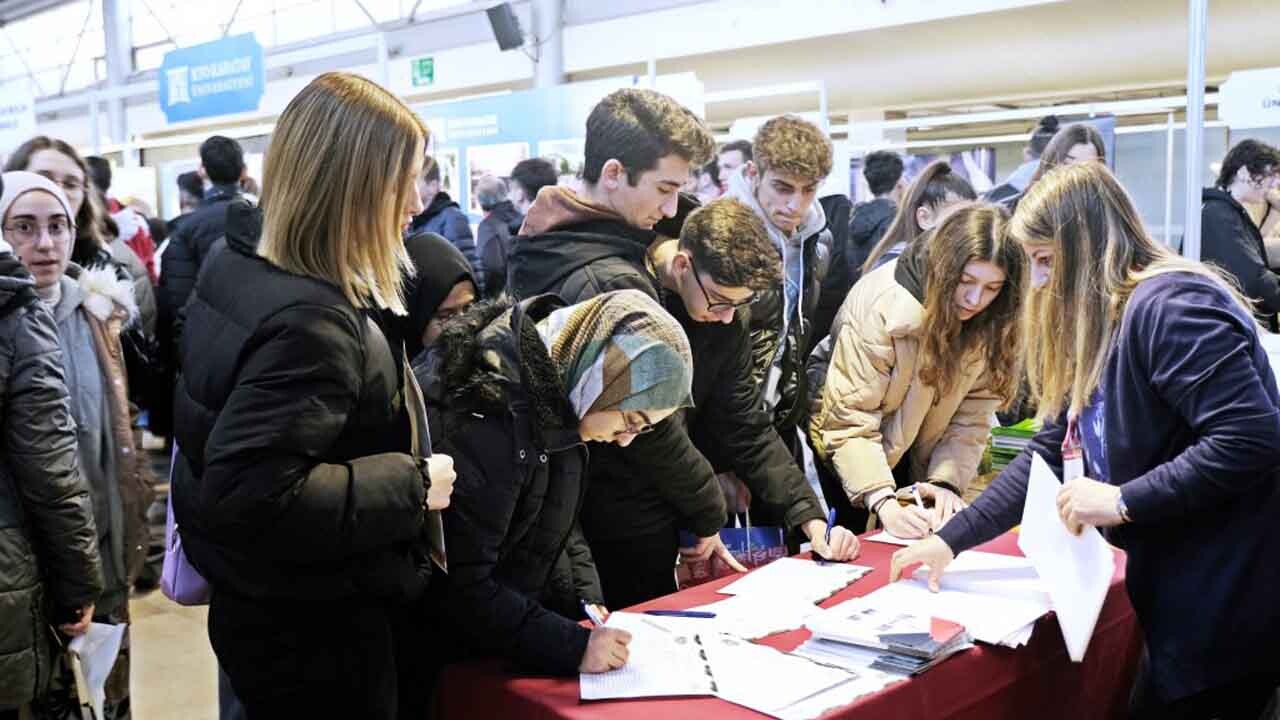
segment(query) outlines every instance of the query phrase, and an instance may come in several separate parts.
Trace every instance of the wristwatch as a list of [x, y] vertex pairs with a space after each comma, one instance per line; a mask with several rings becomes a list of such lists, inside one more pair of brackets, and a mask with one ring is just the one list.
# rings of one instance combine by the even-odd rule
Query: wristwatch
[[1126, 503], [1123, 497], [1123, 492], [1117, 494], [1116, 507], [1116, 511], [1124, 523], [1132, 522], [1131, 520]]

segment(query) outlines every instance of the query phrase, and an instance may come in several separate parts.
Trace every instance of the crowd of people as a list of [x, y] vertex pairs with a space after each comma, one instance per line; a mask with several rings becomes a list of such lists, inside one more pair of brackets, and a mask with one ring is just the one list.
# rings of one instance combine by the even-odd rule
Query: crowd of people
[[[1097, 527], [1127, 553], [1127, 589], [1147, 643], [1130, 705], [1134, 718], [1256, 718], [1280, 683], [1271, 648], [1280, 640], [1280, 615], [1270, 607], [1280, 571], [1265, 560], [1280, 546], [1280, 396], [1261, 337], [1277, 330], [1280, 284], [1264, 240], [1280, 231], [1280, 150], [1250, 139], [1235, 144], [1203, 201], [1203, 265], [1152, 241], [1093, 127], [1044, 118], [1031, 133], [1025, 164], [983, 198], [944, 160], [907, 179], [900, 155], [875, 151], [863, 161], [871, 201], [817, 195], [834, 168], [833, 145], [821, 128], [792, 114], [768, 119], [753, 137], [718, 147], [702, 119], [664, 94], [634, 87], [610, 93], [589, 114], [579, 183], [559, 186], [555, 164], [536, 157], [475, 184], [479, 227], [442, 187], [440, 167], [427, 152], [431, 130], [393, 94], [361, 76], [328, 72], [305, 86], [277, 120], [258, 189], [236, 140], [214, 135], [200, 146], [200, 170], [177, 178], [183, 214], [167, 224], [111, 196], [111, 166], [55, 138], [35, 137], [9, 154], [0, 186], [0, 379], [3, 455], [0, 464], [0, 627], [0, 717], [72, 717], [77, 689], [57, 644], [97, 623], [129, 623], [129, 590], [148, 579], [148, 514], [156, 481], [142, 451], [142, 428], [173, 443], [170, 500], [187, 558], [212, 586], [207, 633], [222, 672], [222, 717], [426, 717], [443, 667], [470, 658], [501, 657], [522, 673], [603, 673], [628, 663], [628, 633], [580, 621], [676, 591], [676, 563], [710, 559], [744, 570], [719, 535], [736, 512], [783, 530], [787, 545], [835, 562], [859, 556], [858, 534], [878, 526], [915, 543], [894, 554], [893, 573], [922, 562], [935, 583], [953, 557], [1018, 523], [1031, 463], [1026, 451], [977, 495], [972, 492], [996, 417], [1042, 421], [1032, 446], [1064, 479], [1057, 505], [1068, 528]], [[128, 637], [107, 685], [107, 718], [130, 716]], [[1084, 448], [1082, 469], [1062, 460], [1069, 447]]]

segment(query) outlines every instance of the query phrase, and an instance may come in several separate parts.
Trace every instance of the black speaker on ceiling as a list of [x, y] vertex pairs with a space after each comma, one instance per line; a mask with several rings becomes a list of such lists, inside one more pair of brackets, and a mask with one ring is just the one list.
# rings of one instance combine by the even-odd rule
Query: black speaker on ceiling
[[505, 2], [489, 8], [486, 11], [490, 25], [500, 50], [505, 51], [521, 47], [524, 41], [523, 34], [518, 17], [513, 10], [510, 3]]

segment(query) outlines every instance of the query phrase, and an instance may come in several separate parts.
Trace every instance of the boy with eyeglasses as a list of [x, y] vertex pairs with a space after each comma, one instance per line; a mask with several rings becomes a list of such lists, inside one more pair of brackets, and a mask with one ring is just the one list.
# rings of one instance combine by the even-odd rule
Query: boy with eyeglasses
[[718, 200], [688, 215], [691, 202], [677, 193], [693, 166], [709, 158], [715, 144], [699, 119], [672, 99], [650, 90], [630, 89], [615, 92], [599, 103], [588, 118], [582, 195], [560, 188], [539, 193], [509, 260], [509, 290], [518, 298], [552, 291], [572, 303], [612, 290], [634, 288], [658, 298], [687, 332], [694, 357], [693, 406], [638, 437], [626, 448], [592, 447], [591, 480], [580, 519], [610, 607], [621, 608], [675, 591], [673, 563], [679, 544], [677, 530], [689, 530], [700, 539], [693, 548], [679, 550], [690, 558], [716, 555], [737, 566], [717, 536], [727, 514], [714, 470], [736, 471], [759, 502], [776, 509], [788, 528], [804, 532], [823, 556], [847, 561], [857, 553], [857, 539], [847, 529], [835, 528], [828, 546], [822, 507], [758, 402], [758, 389], [751, 375], [751, 342], [744, 310], [760, 291], [780, 282], [780, 264], [762, 224], [747, 206], [732, 200]]

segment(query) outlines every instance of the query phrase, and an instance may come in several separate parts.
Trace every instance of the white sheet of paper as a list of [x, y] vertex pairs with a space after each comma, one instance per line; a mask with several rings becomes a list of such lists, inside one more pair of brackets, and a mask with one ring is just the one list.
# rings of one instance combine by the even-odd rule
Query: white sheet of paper
[[812, 560], [793, 558], [780, 558], [749, 573], [719, 590], [720, 594], [737, 595], [751, 594], [772, 597], [787, 597], [817, 603], [829, 597], [871, 571], [871, 567], [841, 563], [819, 563]]
[[722, 634], [706, 640], [707, 653], [717, 684], [716, 696], [722, 699], [778, 718], [788, 708], [833, 687], [852, 681], [857, 676], [842, 669], [816, 664], [807, 659], [727, 635]]
[[822, 610], [808, 600], [779, 595], [742, 594], [724, 600], [690, 609], [715, 613], [717, 617], [702, 622], [712, 625], [717, 631], [742, 638], [754, 640], [778, 633], [803, 628], [806, 619]]
[[713, 694], [711, 677], [707, 671], [708, 665], [702, 656], [703, 650], [696, 637], [691, 620], [678, 618], [661, 618], [623, 612], [613, 612], [605, 625], [625, 630], [632, 634], [627, 664], [622, 668], [604, 673], [580, 673], [580, 698], [584, 700], [707, 695]]
[[1072, 535], [1062, 521], [1057, 510], [1056, 497], [1062, 486], [1045, 461], [1038, 454], [1033, 455], [1018, 545], [1036, 569], [1052, 600], [1070, 657], [1075, 662], [1082, 662], [1114, 572], [1114, 553], [1095, 527], [1086, 527], [1080, 536]]
[[117, 659], [127, 624], [114, 624], [91, 623], [86, 633], [71, 640], [68, 646], [68, 651], [78, 657], [84, 680], [91, 698], [96, 716], [100, 718], [104, 716], [103, 706], [105, 702], [105, 685], [107, 678]]
[[908, 546], [918, 541], [918, 539], [908, 539], [900, 538], [891, 534], [886, 529], [876, 534], [866, 537], [866, 541], [903, 546]]
[[[941, 589], [991, 595], [1030, 602], [1051, 608], [1051, 601], [1045, 585], [1040, 579], [1029, 558], [971, 550], [960, 553], [946, 568], [940, 580]], [[912, 578], [927, 583], [928, 569], [921, 567], [915, 571]]]
[[1280, 384], [1280, 335], [1264, 332], [1257, 333], [1261, 343], [1267, 355], [1272, 370], [1276, 377], [1277, 383]]

